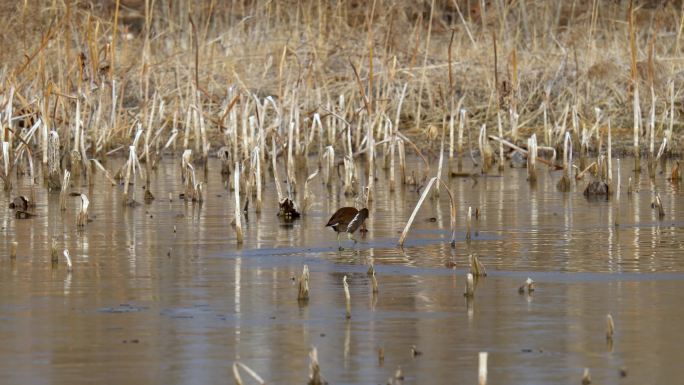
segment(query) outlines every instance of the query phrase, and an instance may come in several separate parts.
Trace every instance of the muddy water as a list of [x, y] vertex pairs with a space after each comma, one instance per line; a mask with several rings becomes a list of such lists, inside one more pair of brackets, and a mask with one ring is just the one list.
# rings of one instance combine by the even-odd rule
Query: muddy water
[[[355, 248], [338, 252], [334, 232], [322, 227], [335, 208], [355, 203], [337, 188], [326, 190], [318, 181], [313, 184], [314, 204], [307, 215], [292, 224], [277, 220], [273, 184], [266, 185], [265, 209], [259, 216], [249, 209], [243, 247], [237, 247], [232, 221], [234, 198], [221, 181], [218, 164], [211, 162], [204, 205], [185, 203], [177, 197], [181, 190], [178, 160], [167, 159], [154, 174], [151, 190], [158, 198], [151, 204], [123, 210], [120, 190], [98, 175], [93, 188], [76, 183], [72, 190], [87, 193], [91, 200], [91, 222], [84, 231], [76, 231], [77, 198], [69, 198], [67, 212], [59, 213], [59, 196], [36, 190], [36, 218], [17, 221], [9, 209], [2, 209], [0, 252], [0, 384], [158, 383], [173, 384], [231, 384], [231, 364], [236, 360], [246, 363], [270, 383], [304, 383], [308, 373], [308, 347], [317, 346], [323, 375], [332, 384], [384, 384], [400, 365], [407, 384], [476, 383], [478, 351], [488, 351], [490, 384], [578, 384], [586, 366], [596, 384], [675, 384], [684, 374], [683, 332], [684, 246], [681, 193], [659, 174], [653, 184], [647, 177], [636, 178], [637, 191], [627, 196], [627, 177], [635, 175], [623, 165], [621, 200], [588, 201], [581, 195], [585, 180], [570, 193], [559, 193], [554, 186], [561, 174], [541, 172], [536, 186], [531, 188], [522, 169], [506, 169], [503, 177], [455, 178], [448, 181], [458, 202], [458, 242], [454, 250], [449, 247], [449, 206], [446, 192], [424, 204], [403, 250], [396, 247], [398, 236], [419, 197], [412, 186], [388, 193], [385, 173], [380, 169], [366, 234]], [[470, 252], [477, 252], [490, 274], [477, 282], [475, 298], [467, 302], [462, 295]], [[298, 305], [294, 277], [305, 263], [311, 268], [311, 298], [307, 306]], [[50, 262], [50, 241], [54, 237], [74, 258], [74, 272], [68, 275], [63, 261], [54, 269]], [[465, 243], [465, 214], [469, 205], [480, 210], [471, 244]], [[373, 297], [366, 271], [370, 257], [375, 261], [380, 291]], [[341, 277], [349, 276], [353, 317], [347, 321]], [[605, 317], [610, 312], [615, 319], [616, 333], [612, 347], [605, 340]], [[659, 192], [667, 213], [663, 220], [650, 206], [654, 190]], [[518, 294], [517, 288], [529, 276], [538, 283], [532, 296]], [[28, 181], [20, 177], [16, 184], [18, 193], [28, 194]], [[15, 262], [7, 257], [12, 241], [19, 243]], [[0, 206], [6, 208], [11, 197], [2, 194]], [[384, 363], [378, 363], [378, 348], [384, 349]], [[411, 355], [412, 345], [423, 354]], [[444, 267], [451, 260], [457, 268]], [[137, 199], [143, 198], [138, 184]]]

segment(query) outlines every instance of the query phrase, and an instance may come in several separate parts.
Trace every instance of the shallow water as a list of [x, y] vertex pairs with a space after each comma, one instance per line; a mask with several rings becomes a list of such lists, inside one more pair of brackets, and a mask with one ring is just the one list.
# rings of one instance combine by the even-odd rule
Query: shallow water
[[[581, 194], [587, 180], [579, 182], [571, 193], [560, 193], [554, 187], [561, 173], [543, 170], [535, 187], [530, 187], [524, 170], [507, 168], [501, 177], [496, 170], [486, 177], [449, 179], [449, 184], [458, 203], [458, 241], [454, 250], [449, 245], [449, 202], [445, 191], [422, 206], [403, 250], [395, 244], [420, 195], [411, 186], [388, 193], [386, 173], [380, 169], [366, 234], [357, 246], [338, 253], [334, 231], [322, 227], [336, 208], [355, 204], [353, 197], [345, 197], [338, 186], [328, 190], [317, 179], [311, 184], [315, 202], [303, 218], [292, 223], [278, 221], [272, 177], [266, 187], [263, 213], [256, 215], [251, 206], [246, 219], [244, 245], [237, 247], [232, 221], [234, 197], [223, 185], [216, 160], [210, 160], [205, 202], [201, 205], [181, 201], [179, 159], [165, 159], [152, 178], [151, 191], [158, 197], [152, 204], [123, 209], [120, 187], [113, 187], [98, 174], [92, 187], [76, 183], [72, 189], [89, 195], [91, 223], [81, 232], [75, 228], [78, 198], [69, 198], [67, 212], [60, 213], [58, 195], [36, 189], [36, 218], [18, 221], [8, 208], [1, 217], [0, 254], [0, 384], [155, 383], [232, 383], [232, 364], [236, 359], [250, 366], [269, 383], [304, 383], [308, 374], [308, 349], [316, 345], [323, 375], [332, 384], [385, 383], [400, 365], [407, 383], [476, 383], [478, 351], [489, 351], [489, 383], [524, 384], [579, 383], [585, 366], [590, 368], [593, 382], [610, 384], [677, 383], [684, 371], [681, 294], [684, 290], [684, 222], [678, 213], [684, 202], [681, 192], [658, 173], [654, 183], [644, 174], [636, 179], [637, 191], [627, 196], [627, 179], [635, 174], [623, 163], [621, 199], [589, 201]], [[478, 252], [490, 275], [478, 281], [474, 300], [466, 301], [462, 295], [469, 253]], [[294, 278], [305, 263], [311, 268], [311, 298], [308, 305], [299, 306]], [[68, 248], [74, 261], [74, 272], [67, 274], [62, 255], [56, 269], [50, 264], [50, 241], [56, 236], [59, 249]], [[465, 215], [469, 205], [481, 211], [471, 243], [465, 243]], [[374, 259], [380, 291], [373, 297], [366, 272], [369, 259]], [[342, 276], [349, 276], [353, 318], [346, 320]], [[605, 316], [612, 313], [617, 331], [611, 347], [605, 340]], [[519, 295], [517, 289], [528, 276], [538, 283], [533, 295]], [[664, 220], [651, 208], [654, 192], [659, 191], [666, 211]], [[28, 179], [18, 179], [15, 192], [28, 195]], [[12, 241], [19, 243], [16, 262], [7, 258]], [[0, 206], [6, 207], [12, 196], [1, 195]], [[384, 363], [378, 364], [378, 348], [384, 349]], [[444, 266], [448, 261], [456, 262], [456, 270]], [[139, 182], [135, 199], [143, 199]], [[423, 354], [412, 356], [413, 345]]]

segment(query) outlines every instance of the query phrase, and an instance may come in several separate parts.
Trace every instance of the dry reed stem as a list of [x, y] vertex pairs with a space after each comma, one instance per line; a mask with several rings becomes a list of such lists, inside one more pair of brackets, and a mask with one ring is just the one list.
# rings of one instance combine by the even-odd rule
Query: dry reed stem
[[437, 181], [443, 185], [447, 191], [450, 199], [451, 215], [451, 226], [452, 232], [451, 243], [452, 247], [455, 246], [456, 226], [456, 206], [452, 192], [446, 184], [442, 180], [437, 177], [432, 177], [425, 187], [422, 194], [400, 236], [398, 243], [398, 247], [403, 247], [403, 245], [413, 222], [423, 202], [428, 195], [431, 187]]

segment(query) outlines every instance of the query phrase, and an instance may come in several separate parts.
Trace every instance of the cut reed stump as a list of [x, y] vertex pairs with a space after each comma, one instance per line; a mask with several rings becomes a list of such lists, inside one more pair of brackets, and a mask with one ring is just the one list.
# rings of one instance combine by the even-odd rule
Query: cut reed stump
[[308, 302], [309, 298], [309, 269], [308, 265], [304, 265], [302, 273], [299, 278], [298, 283], [298, 296], [297, 298], [300, 304], [304, 304]]

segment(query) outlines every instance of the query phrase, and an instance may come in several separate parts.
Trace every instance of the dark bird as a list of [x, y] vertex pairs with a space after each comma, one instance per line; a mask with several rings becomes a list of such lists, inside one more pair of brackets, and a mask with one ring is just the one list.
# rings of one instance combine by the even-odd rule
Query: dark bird
[[367, 207], [359, 210], [353, 207], [342, 207], [335, 212], [327, 223], [325, 227], [332, 227], [337, 233], [337, 238], [339, 249], [342, 250], [340, 239], [340, 234], [344, 232], [348, 232], [348, 238], [356, 243], [358, 241], [353, 236], [353, 234], [363, 223], [369, 214]]

